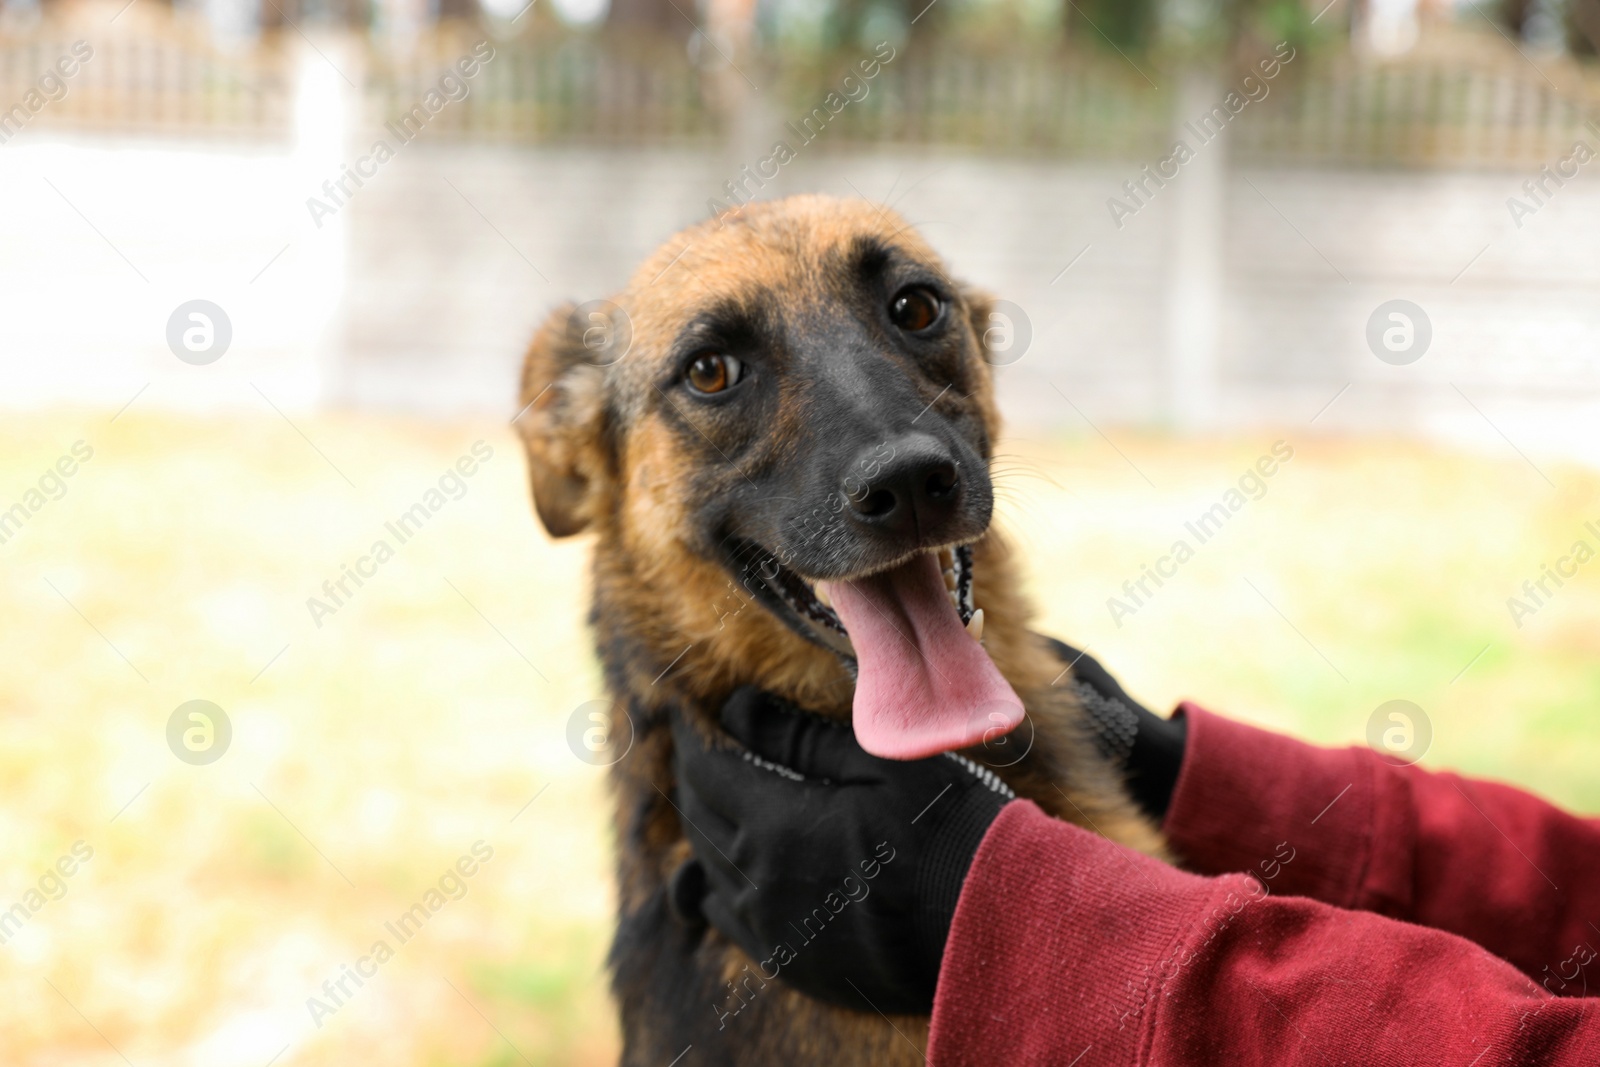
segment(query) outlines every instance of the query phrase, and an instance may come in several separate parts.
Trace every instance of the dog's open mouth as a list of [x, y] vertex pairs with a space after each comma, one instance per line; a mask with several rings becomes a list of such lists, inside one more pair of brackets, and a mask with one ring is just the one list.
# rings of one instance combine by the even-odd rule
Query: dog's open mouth
[[884, 758], [915, 759], [982, 742], [1015, 727], [1024, 716], [1021, 701], [980, 644], [985, 618], [972, 599], [972, 552], [968, 545], [920, 553], [890, 568], [856, 578], [811, 582], [767, 555], [752, 571], [766, 591], [814, 638], [855, 666], [857, 675], [852, 719], [857, 740], [869, 752]]

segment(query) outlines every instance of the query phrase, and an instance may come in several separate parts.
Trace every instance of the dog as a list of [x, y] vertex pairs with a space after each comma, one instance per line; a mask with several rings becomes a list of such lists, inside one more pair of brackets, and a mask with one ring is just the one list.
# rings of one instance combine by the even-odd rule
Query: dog
[[[995, 770], [1016, 792], [1052, 814], [1154, 855], [1164, 855], [1160, 834], [1130, 801], [1116, 762], [1101, 748], [1057, 654], [1032, 631], [1011, 548], [992, 524], [991, 462], [1000, 425], [985, 342], [993, 300], [953, 280], [934, 251], [896, 213], [860, 200], [804, 196], [749, 204], [739, 214], [684, 229], [654, 253], [613, 300], [556, 309], [537, 332], [523, 362], [520, 419], [536, 513], [551, 537], [593, 534], [591, 624], [609, 692], [632, 734], [627, 752], [613, 765], [618, 925], [609, 960], [627, 1067], [705, 1064], [910, 1065], [922, 1062], [930, 1020], [853, 1011], [816, 1002], [776, 981], [751, 987], [750, 959], [715, 931], [680, 920], [669, 905], [669, 882], [692, 856], [674, 803], [669, 713], [686, 714], [714, 735], [718, 708], [734, 688], [751, 683], [802, 708], [851, 722], [861, 745], [880, 757], [915, 758], [954, 748]], [[722, 1010], [737, 982], [750, 993], [735, 1020]]]

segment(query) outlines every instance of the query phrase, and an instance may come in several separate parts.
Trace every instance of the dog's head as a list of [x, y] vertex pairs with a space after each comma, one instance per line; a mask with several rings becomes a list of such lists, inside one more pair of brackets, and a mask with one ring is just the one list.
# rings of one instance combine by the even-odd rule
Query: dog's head
[[653, 608], [690, 643], [721, 644], [730, 659], [754, 631], [801, 657], [825, 648], [859, 671], [854, 700], [856, 735], [870, 751], [908, 758], [970, 743], [999, 721], [1020, 718], [1018, 702], [976, 640], [983, 620], [972, 601], [972, 544], [988, 531], [994, 501], [987, 463], [999, 426], [983, 344], [990, 302], [952, 281], [935, 253], [894, 214], [863, 202], [810, 196], [751, 205], [738, 217], [689, 228], [654, 254], [613, 301], [560, 309], [543, 325], [526, 358], [521, 417], [537, 514], [554, 537], [597, 528], [606, 551], [627, 557], [630, 581], [659, 594]]

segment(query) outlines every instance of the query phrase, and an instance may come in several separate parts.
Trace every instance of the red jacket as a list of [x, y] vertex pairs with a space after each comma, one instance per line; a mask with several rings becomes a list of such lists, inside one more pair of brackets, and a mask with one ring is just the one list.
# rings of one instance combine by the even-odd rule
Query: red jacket
[[1600, 997], [1600, 966], [1590, 967], [1600, 943], [1600, 821], [1577, 818], [1510, 787], [1390, 765], [1369, 749], [1323, 749], [1241, 725], [1185, 704], [1189, 742], [1164, 830], [1189, 874], [1047, 817], [1029, 802], [1008, 804], [979, 847], [955, 914], [936, 995], [928, 1057], [932, 1065], [1316, 1065], [1448, 1064], [1459, 1067], [1600, 1065], [1600, 1000], [1584, 999], [1592, 976]]

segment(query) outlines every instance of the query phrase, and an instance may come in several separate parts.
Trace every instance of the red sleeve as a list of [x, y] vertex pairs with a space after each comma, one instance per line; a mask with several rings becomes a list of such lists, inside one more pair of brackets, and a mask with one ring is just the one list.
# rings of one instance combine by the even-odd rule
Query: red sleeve
[[1187, 703], [1188, 741], [1181, 772], [1163, 830], [1186, 868], [1205, 874], [1262, 870], [1284, 842], [1297, 856], [1273, 885], [1275, 893], [1305, 896], [1343, 908], [1371, 911], [1460, 935], [1498, 955], [1557, 994], [1585, 996], [1584, 981], [1574, 960], [1600, 944], [1600, 821], [1575, 817], [1515, 788], [1391, 764], [1367, 748], [1324, 749], [1227, 720]]
[[1005, 807], [979, 848], [955, 913], [936, 994], [928, 1052], [930, 1065], [1054, 1064], [1063, 1067], [1190, 1063], [1300, 1067], [1450, 1063], [1466, 1067], [1590, 1067], [1600, 1060], [1600, 1014], [1594, 1001], [1550, 996], [1499, 958], [1454, 935], [1279, 893], [1278, 883], [1310, 856], [1303, 850], [1262, 881], [1240, 873], [1211, 878], [1185, 873], [1050, 817], [1026, 801]]

